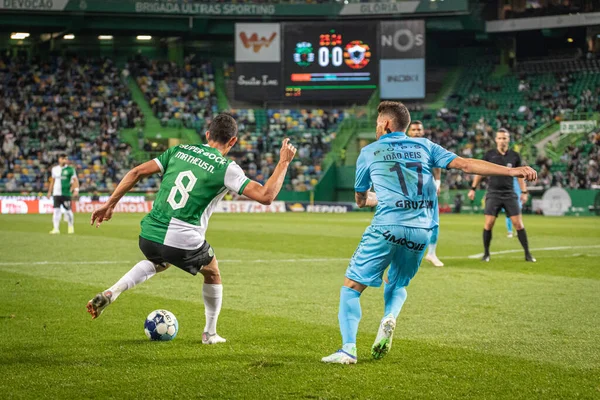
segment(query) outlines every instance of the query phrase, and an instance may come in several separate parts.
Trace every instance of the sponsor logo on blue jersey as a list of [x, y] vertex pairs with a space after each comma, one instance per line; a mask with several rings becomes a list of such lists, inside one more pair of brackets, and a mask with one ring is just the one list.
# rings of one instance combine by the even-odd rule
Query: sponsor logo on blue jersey
[[426, 243], [418, 243], [408, 240], [404, 237], [400, 238], [396, 238], [389, 230], [381, 234], [388, 242], [405, 247], [411, 250], [420, 251], [424, 250]]

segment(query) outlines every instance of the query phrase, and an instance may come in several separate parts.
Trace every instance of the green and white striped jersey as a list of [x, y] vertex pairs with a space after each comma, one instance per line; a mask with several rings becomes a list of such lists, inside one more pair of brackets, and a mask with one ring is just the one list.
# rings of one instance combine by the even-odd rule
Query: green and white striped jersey
[[68, 166], [62, 167], [58, 165], [52, 168], [51, 173], [54, 180], [52, 195], [55, 196], [71, 196], [71, 190], [70, 192], [71, 183], [75, 180], [76, 176], [76, 171], [72, 166]]
[[250, 181], [245, 175], [243, 171], [235, 162], [224, 157], [218, 150], [207, 145], [178, 145], [169, 149], [154, 160], [160, 168], [164, 176], [151, 211], [141, 222], [141, 237], [159, 243], [181, 249], [198, 249], [204, 242], [208, 221], [217, 204], [229, 190], [241, 194]]

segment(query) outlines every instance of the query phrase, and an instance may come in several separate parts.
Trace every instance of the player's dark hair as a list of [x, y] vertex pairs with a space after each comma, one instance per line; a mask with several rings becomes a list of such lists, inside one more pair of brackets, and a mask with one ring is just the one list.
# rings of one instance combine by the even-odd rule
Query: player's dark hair
[[58, 158], [68, 158], [67, 154], [65, 153], [60, 153], [58, 156]]
[[509, 135], [510, 135], [510, 134], [508, 130], [504, 128], [501, 128], [497, 130], [496, 133], [505, 133]]
[[423, 123], [419, 120], [414, 120], [413, 122], [412, 120], [409, 126], [416, 125], [423, 125]]
[[408, 127], [410, 123], [410, 114], [408, 110], [404, 104], [400, 102], [390, 101], [382, 101], [379, 105], [377, 110], [379, 115], [385, 115], [391, 118], [395, 122], [393, 122], [395, 130], [401, 132], [405, 132]]
[[208, 125], [208, 130], [210, 133], [210, 138], [215, 141], [221, 144], [227, 144], [229, 140], [233, 137], [237, 136], [238, 131], [237, 124], [235, 120], [230, 114], [226, 113], [221, 113], [213, 118], [212, 122]]

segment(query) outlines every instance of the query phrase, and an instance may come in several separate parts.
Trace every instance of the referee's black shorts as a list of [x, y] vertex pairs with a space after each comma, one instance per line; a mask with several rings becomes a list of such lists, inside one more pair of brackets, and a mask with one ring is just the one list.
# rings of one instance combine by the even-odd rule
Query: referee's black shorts
[[148, 260], [156, 264], [160, 264], [164, 265], [166, 263], [171, 264], [195, 276], [202, 267], [207, 265], [214, 259], [214, 252], [211, 246], [205, 241], [200, 248], [192, 250], [180, 249], [148, 240], [140, 236], [139, 239], [139, 248]]
[[493, 216], [497, 217], [500, 211], [504, 209], [508, 217], [516, 216], [521, 214], [521, 209], [517, 195], [515, 193], [509, 194], [495, 193], [491, 193], [487, 192], [485, 199], [485, 207], [484, 214]]

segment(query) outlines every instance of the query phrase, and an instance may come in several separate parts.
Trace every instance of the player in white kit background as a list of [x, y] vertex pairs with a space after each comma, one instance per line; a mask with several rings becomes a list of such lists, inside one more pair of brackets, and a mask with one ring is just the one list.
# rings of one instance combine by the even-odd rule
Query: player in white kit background
[[66, 218], [68, 225], [68, 234], [74, 234], [74, 216], [71, 202], [74, 197], [76, 199], [79, 193], [79, 183], [75, 169], [68, 164], [68, 156], [63, 153], [59, 155], [58, 161], [59, 165], [53, 167], [51, 171], [51, 175], [48, 188], [48, 197], [53, 197], [53, 228], [49, 234], [60, 234], [59, 228], [61, 216], [61, 208], [65, 210]]

